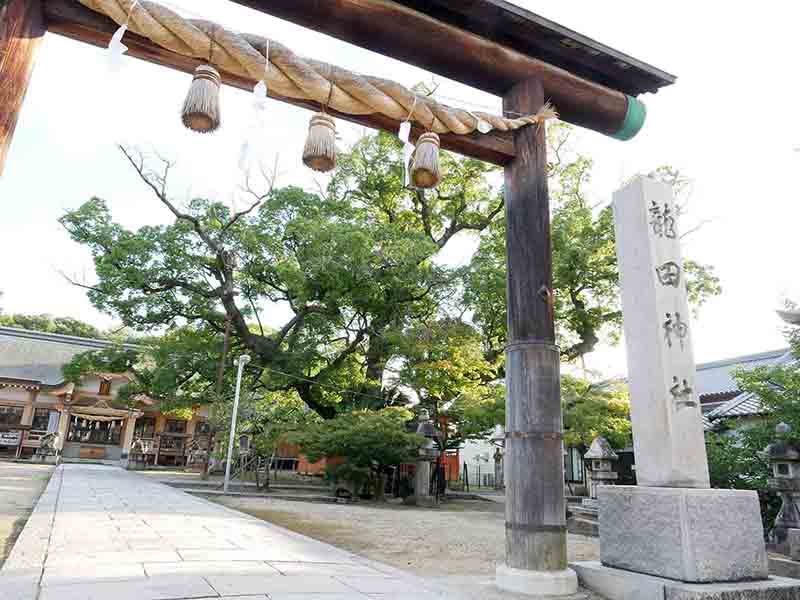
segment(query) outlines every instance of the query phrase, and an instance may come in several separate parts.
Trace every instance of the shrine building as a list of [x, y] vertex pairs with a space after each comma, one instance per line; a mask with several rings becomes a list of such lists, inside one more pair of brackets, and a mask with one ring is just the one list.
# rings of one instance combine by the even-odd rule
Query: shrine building
[[[127, 466], [131, 445], [134, 439], [142, 439], [145, 460], [152, 465], [199, 466], [204, 462], [208, 439], [207, 407], [195, 407], [189, 420], [159, 411], [158, 402], [140, 395], [132, 408], [117, 399], [118, 390], [132, 379], [128, 374], [97, 373], [83, 378], [78, 385], [65, 381], [62, 369], [74, 356], [88, 351], [108, 348], [114, 344], [107, 341], [4, 327], [0, 327], [0, 457], [33, 458], [42, 437], [49, 432], [59, 432], [57, 446], [64, 461], [100, 461]], [[126, 345], [133, 350], [136, 345]]]

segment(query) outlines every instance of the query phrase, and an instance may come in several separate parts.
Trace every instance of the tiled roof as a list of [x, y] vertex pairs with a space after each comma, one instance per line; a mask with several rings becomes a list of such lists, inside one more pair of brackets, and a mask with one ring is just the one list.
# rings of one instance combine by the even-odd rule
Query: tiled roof
[[737, 391], [738, 387], [732, 376], [733, 372], [740, 367], [747, 369], [780, 363], [789, 353], [789, 348], [736, 357], [722, 360], [699, 364], [696, 367], [695, 389], [701, 398], [707, 395], [733, 392]]
[[[22, 380], [50, 386], [63, 383], [62, 367], [76, 355], [90, 350], [110, 347], [114, 344], [108, 341], [25, 330], [7, 327], [0, 327], [0, 378], [11, 380]], [[132, 344], [125, 347], [136, 348]]]
[[749, 392], [743, 392], [734, 398], [711, 411], [705, 415], [711, 421], [726, 418], [757, 415], [762, 413], [763, 409], [760, 399], [755, 395]]
[[708, 418], [706, 414], [701, 414], [701, 418], [703, 426], [704, 431], [708, 431], [712, 429], [712, 423]]
[[[741, 393], [719, 406], [704, 415], [704, 427], [706, 430], [710, 429], [718, 422], [724, 419], [759, 415], [765, 412], [764, 408], [759, 397], [750, 392], [741, 392]], [[788, 350], [784, 355], [768, 364], [774, 365], [789, 364], [797, 361]]]

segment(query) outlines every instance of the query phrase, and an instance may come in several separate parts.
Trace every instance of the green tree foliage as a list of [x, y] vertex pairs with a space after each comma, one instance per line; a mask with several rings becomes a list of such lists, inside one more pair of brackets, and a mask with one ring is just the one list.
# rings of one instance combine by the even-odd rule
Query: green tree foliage
[[378, 411], [360, 410], [338, 415], [334, 419], [326, 420], [311, 424], [302, 430], [290, 435], [289, 440], [300, 445], [307, 458], [313, 462], [326, 457], [342, 457], [349, 468], [371, 472], [376, 481], [382, 481], [378, 475], [384, 468], [406, 462], [413, 461], [425, 440], [422, 436], [407, 431], [406, 422], [412, 417], [409, 410], [398, 408], [388, 408]]
[[57, 317], [47, 314], [34, 315], [18, 314], [0, 314], [0, 326], [13, 327], [27, 330], [90, 338], [101, 339], [109, 337], [92, 325], [70, 317]]
[[[777, 423], [784, 422], [792, 427], [792, 431], [787, 438], [800, 444], [800, 363], [795, 360], [786, 364], [760, 367], [750, 370], [740, 370], [735, 375], [739, 388], [745, 392], [750, 392], [759, 398], [764, 409], [766, 426], [772, 429]], [[790, 337], [792, 353], [795, 357], [800, 358], [800, 335], [795, 331]]]
[[421, 324], [406, 331], [400, 346], [401, 368], [399, 372], [399, 383], [414, 390], [422, 407], [428, 408], [441, 436], [438, 441], [442, 449], [454, 449], [460, 447], [464, 441], [485, 436], [495, 424], [503, 422], [504, 417], [502, 396], [498, 397], [499, 386], [486, 385], [486, 381], [494, 378], [496, 367], [486, 360], [479, 333], [470, 325], [458, 319], [441, 319], [428, 324]]
[[[242, 411], [243, 419], [242, 430], [252, 434], [256, 451], [263, 456], [273, 456], [281, 443], [286, 442], [293, 433], [304, 430], [318, 423], [320, 419], [317, 414], [309, 410], [294, 391], [288, 392], [267, 392], [258, 396], [250, 405], [246, 405]], [[230, 415], [225, 414], [225, 423], [229, 422]]]
[[599, 385], [580, 378], [564, 375], [562, 379], [562, 398], [564, 429], [564, 439], [568, 446], [589, 446], [595, 437], [602, 436], [615, 448], [623, 448], [631, 444], [630, 404], [624, 386], [612, 383]]
[[[120, 389], [119, 394], [120, 399], [133, 402], [138, 395], [142, 394], [159, 401], [166, 410], [210, 402], [213, 398], [221, 348], [219, 338], [214, 330], [208, 327], [185, 326], [173, 329], [158, 337], [140, 338], [138, 345], [118, 344], [106, 349], [94, 350], [76, 355], [62, 369], [66, 380], [77, 383], [86, 374], [102, 372], [129, 373], [132, 377], [131, 382]], [[257, 387], [260, 373], [256, 370], [247, 372], [247, 379], [252, 387]], [[232, 389], [235, 369], [226, 369], [226, 392]]]
[[[706, 433], [706, 445], [711, 483], [712, 487], [755, 490], [759, 493], [762, 517], [766, 533], [771, 528], [780, 506], [780, 499], [767, 489], [767, 481], [771, 474], [769, 462], [763, 451], [767, 446], [778, 438], [800, 444], [800, 364], [796, 360], [787, 364], [759, 367], [749, 370], [738, 370], [734, 375], [740, 391], [756, 395], [762, 403], [763, 415], [758, 422], [741, 424], [731, 420], [716, 427], [717, 431]], [[800, 329], [795, 329], [787, 332], [794, 358], [800, 357]], [[787, 423], [792, 431], [780, 435], [775, 433], [775, 426], [779, 423]]]
[[[354, 397], [376, 397], [380, 407], [383, 369], [395, 351], [392, 340], [416, 319], [435, 313], [443, 298], [452, 295], [455, 272], [431, 260], [461, 230], [480, 231], [501, 211], [502, 199], [492, 192], [484, 177], [490, 168], [478, 161], [442, 156], [443, 180], [439, 190], [427, 194], [403, 189], [400, 144], [394, 137], [382, 134], [364, 137], [341, 161], [325, 197], [292, 187], [252, 192], [253, 204], [236, 213], [222, 203], [196, 198], [180, 207], [167, 192], [168, 162], [155, 171], [139, 153], [123, 149], [126, 158], [158, 200], [176, 217], [172, 224], [129, 230], [115, 222], [105, 202], [95, 197], [60, 220], [75, 241], [87, 247], [93, 255], [98, 281], [86, 291], [94, 306], [139, 331], [189, 326], [221, 336], [226, 318], [231, 320], [236, 346], [253, 354], [253, 365], [270, 373], [266, 384], [274, 390], [295, 390], [307, 405], [328, 418]], [[261, 331], [252, 327], [258, 306], [271, 300], [289, 305], [294, 315], [276, 331]], [[342, 395], [334, 390], [345, 388], [354, 392]], [[180, 382], [189, 377], [188, 373], [173, 380]], [[212, 382], [201, 372], [205, 386]]]
[[775, 440], [774, 430], [766, 422], [754, 426], [740, 429], [731, 435], [712, 432], [706, 432], [706, 448], [711, 486], [715, 488], [752, 490], [758, 492], [763, 527], [766, 534], [770, 531], [781, 505], [779, 497], [767, 489], [767, 481], [771, 474], [769, 462], [763, 452], [767, 445]]
[[[549, 174], [548, 182], [552, 207], [551, 226], [553, 258], [553, 282], [557, 331], [564, 359], [572, 360], [592, 351], [603, 336], [613, 341], [619, 337], [622, 320], [619, 298], [619, 282], [615, 251], [613, 214], [610, 206], [598, 207], [591, 203], [587, 193], [594, 162], [589, 157], [573, 152], [569, 146], [570, 126], [559, 124], [548, 128]], [[478, 250], [463, 273], [464, 299], [483, 335], [491, 356], [500, 355], [506, 338], [505, 224], [500, 218], [482, 232]], [[720, 284], [711, 267], [687, 259], [685, 263], [690, 301], [697, 307], [708, 297], [721, 293]], [[651, 174], [671, 183], [683, 194], [688, 183], [674, 170], [664, 167]]]
[[340, 456], [356, 466], [366, 468], [391, 466], [414, 459], [424, 439], [416, 434], [407, 432], [405, 424], [412, 416], [409, 410], [397, 408], [389, 408], [378, 411], [361, 410], [339, 415], [333, 419], [320, 421], [289, 437], [292, 441], [300, 445], [309, 460], [316, 461], [322, 458]]

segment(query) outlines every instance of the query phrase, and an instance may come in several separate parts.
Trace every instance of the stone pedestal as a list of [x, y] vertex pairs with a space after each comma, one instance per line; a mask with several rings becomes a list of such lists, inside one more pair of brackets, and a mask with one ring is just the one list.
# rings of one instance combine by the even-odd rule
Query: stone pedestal
[[419, 506], [432, 507], [437, 505], [436, 497], [430, 495], [430, 487], [431, 463], [426, 460], [416, 462], [415, 479], [415, 484], [414, 504]]
[[768, 570], [758, 498], [755, 492], [739, 490], [664, 488], [629, 486], [603, 486], [598, 489], [601, 562], [607, 566], [692, 583], [755, 580], [768, 578]]
[[499, 564], [496, 569], [496, 584], [501, 590], [539, 597], [558, 596], [569, 596], [575, 594], [577, 590], [577, 577], [575, 572], [571, 569], [547, 571], [539, 571], [511, 568], [504, 564]]
[[732, 583], [710, 583], [704, 584], [688, 583], [607, 567], [596, 561], [570, 563], [571, 568], [576, 572], [581, 585], [598, 593], [608, 600], [795, 600], [800, 597], [800, 580], [783, 577], [771, 577], [767, 580]]

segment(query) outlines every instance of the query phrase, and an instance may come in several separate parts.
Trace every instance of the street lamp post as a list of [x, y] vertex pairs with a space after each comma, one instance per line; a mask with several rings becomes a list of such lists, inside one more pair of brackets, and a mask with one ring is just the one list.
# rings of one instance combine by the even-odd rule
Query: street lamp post
[[234, 361], [238, 366], [237, 377], [236, 381], [234, 403], [231, 420], [231, 425], [229, 434], [225, 474], [223, 490], [224, 495], [228, 493], [232, 452], [235, 434], [242, 376], [244, 367], [249, 363], [251, 359], [249, 355], [244, 354]]

